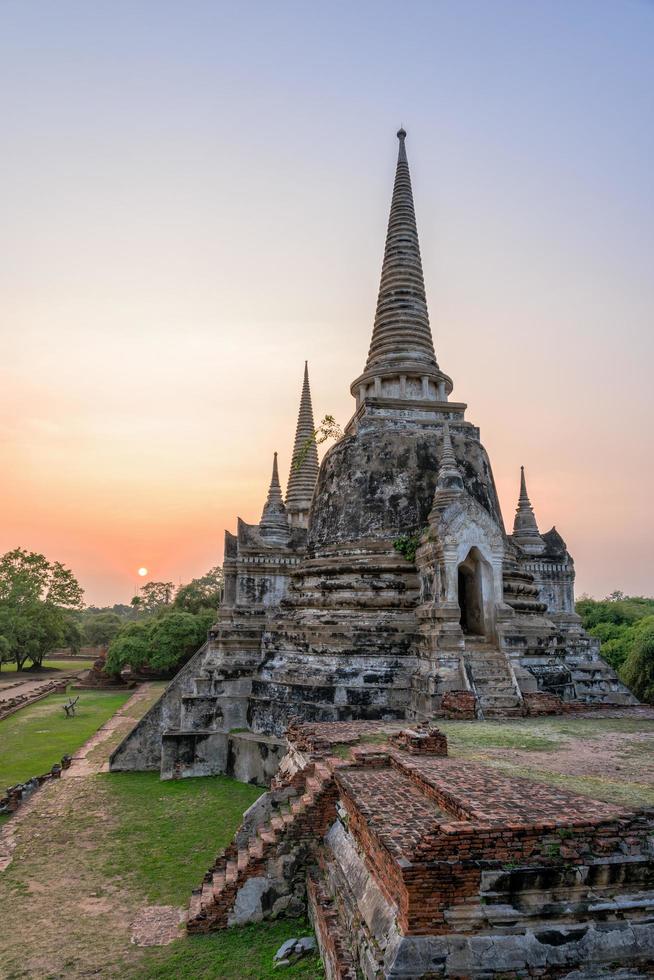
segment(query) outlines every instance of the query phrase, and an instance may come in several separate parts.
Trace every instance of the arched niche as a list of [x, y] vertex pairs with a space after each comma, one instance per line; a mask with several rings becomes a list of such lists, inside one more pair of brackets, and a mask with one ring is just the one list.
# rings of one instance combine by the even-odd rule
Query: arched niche
[[459, 564], [457, 570], [457, 595], [461, 616], [460, 621], [462, 630], [465, 635], [492, 638], [494, 630], [494, 599], [492, 567], [477, 547], [472, 546], [464, 559]]

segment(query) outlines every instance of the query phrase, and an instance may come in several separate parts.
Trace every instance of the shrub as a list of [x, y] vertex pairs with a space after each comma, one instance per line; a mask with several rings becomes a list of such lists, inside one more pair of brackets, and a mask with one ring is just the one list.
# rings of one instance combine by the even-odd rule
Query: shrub
[[621, 670], [621, 677], [639, 699], [649, 702], [654, 702], [654, 615], [644, 618], [635, 628], [635, 638], [631, 649]]

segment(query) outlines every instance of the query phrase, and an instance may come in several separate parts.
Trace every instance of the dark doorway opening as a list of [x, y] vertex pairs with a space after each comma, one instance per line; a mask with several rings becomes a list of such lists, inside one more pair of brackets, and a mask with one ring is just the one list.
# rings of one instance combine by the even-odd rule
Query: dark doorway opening
[[458, 600], [460, 611], [460, 623], [464, 634], [484, 636], [486, 632], [485, 628], [483, 603], [482, 565], [477, 549], [473, 548], [458, 569]]

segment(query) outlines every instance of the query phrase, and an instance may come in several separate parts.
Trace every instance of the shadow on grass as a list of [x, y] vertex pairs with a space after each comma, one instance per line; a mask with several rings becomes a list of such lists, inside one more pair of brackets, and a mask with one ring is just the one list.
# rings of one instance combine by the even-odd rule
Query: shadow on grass
[[200, 884], [204, 874], [219, 852], [231, 840], [244, 812], [264, 790], [221, 776], [161, 781], [158, 772], [103, 773], [95, 777], [103, 782], [113, 799], [112, 812], [117, 819], [117, 825], [110, 833], [105, 872], [109, 877], [124, 879], [147, 896], [150, 903], [186, 906], [192, 890]]
[[312, 934], [311, 926], [303, 920], [281, 920], [272, 922], [231, 929], [203, 936], [185, 937], [162, 949], [148, 950], [144, 960], [133, 976], [139, 980], [163, 980], [175, 978], [182, 980], [265, 980], [279, 976], [315, 980], [326, 976], [318, 955], [308, 957], [282, 970], [274, 968], [273, 955], [285, 940]]

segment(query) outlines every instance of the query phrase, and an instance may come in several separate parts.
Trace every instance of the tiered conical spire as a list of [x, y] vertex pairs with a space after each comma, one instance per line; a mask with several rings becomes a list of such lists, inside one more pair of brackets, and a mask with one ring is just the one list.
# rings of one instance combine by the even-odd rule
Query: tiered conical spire
[[260, 526], [262, 536], [273, 541], [282, 542], [287, 540], [289, 532], [287, 514], [282, 495], [278, 472], [277, 454], [275, 451], [274, 456], [271, 481], [266, 502], [263, 509]]
[[308, 515], [319, 470], [318, 456], [315, 438], [315, 426], [312, 405], [307, 362], [305, 362], [304, 375], [291, 466], [287, 488], [286, 505], [291, 525], [306, 526], [308, 521]]
[[521, 466], [520, 494], [514, 522], [513, 537], [523, 550], [529, 553], [539, 553], [544, 550], [545, 544], [540, 534], [534, 512], [527, 493], [524, 466]]
[[449, 427], [446, 421], [444, 425], [443, 441], [433, 506], [446, 503], [464, 490], [464, 485], [461, 473], [453, 450]]
[[399, 150], [374, 327], [365, 372], [378, 365], [408, 360], [425, 362], [431, 369], [437, 366], [429, 320], [409, 169], [405, 147], [406, 131], [401, 128], [398, 132]]

